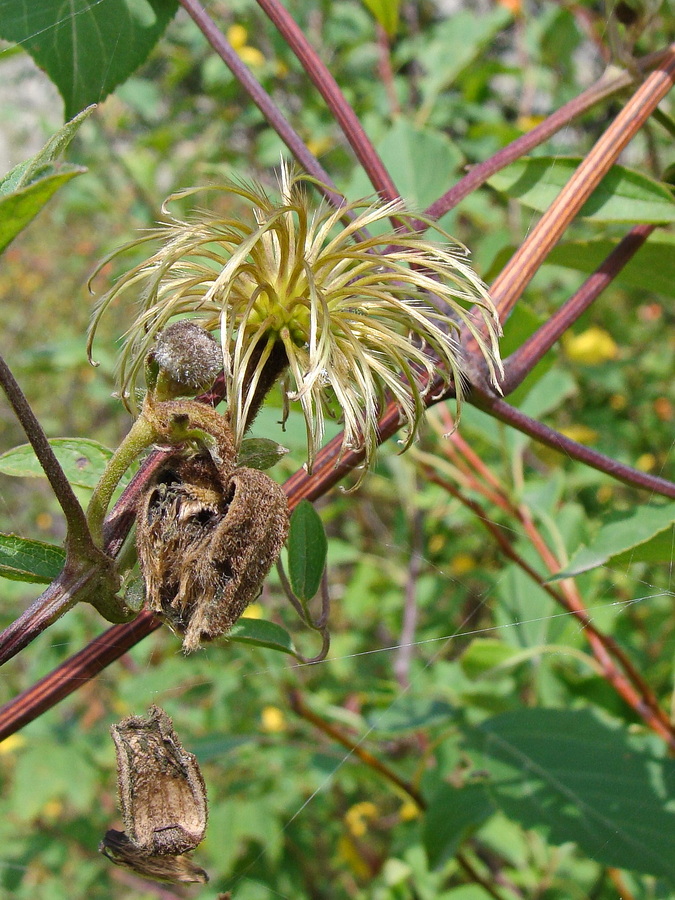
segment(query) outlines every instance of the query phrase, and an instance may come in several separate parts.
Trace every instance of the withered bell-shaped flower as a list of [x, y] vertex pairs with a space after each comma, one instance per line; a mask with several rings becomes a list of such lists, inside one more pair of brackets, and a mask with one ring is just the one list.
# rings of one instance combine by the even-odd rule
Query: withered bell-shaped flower
[[[249, 207], [248, 217], [205, 215], [190, 221], [177, 218], [141, 240], [161, 239], [162, 245], [151, 257], [128, 272], [98, 301], [90, 331], [90, 348], [101, 315], [115, 298], [122, 294], [140, 296], [141, 310], [129, 331], [118, 369], [122, 395], [134, 405], [135, 386], [145, 358], [159, 332], [175, 317], [188, 317], [210, 331], [219, 331], [230, 418], [237, 447], [259, 405], [261, 392], [269, 390], [269, 369], [284, 370], [284, 403], [299, 401], [307, 425], [309, 469], [323, 438], [325, 414], [344, 421], [344, 449], [363, 449], [367, 465], [376, 450], [378, 414], [387, 395], [397, 402], [405, 428], [405, 447], [415, 438], [431, 383], [440, 376], [444, 389], [453, 383], [460, 402], [464, 364], [456, 337], [463, 326], [475, 339], [494, 383], [501, 369], [498, 351], [499, 321], [486, 289], [467, 261], [465, 250], [431, 222], [440, 240], [429, 240], [412, 231], [387, 231], [371, 237], [367, 230], [394, 216], [403, 225], [411, 225], [416, 217], [406, 211], [402, 202], [374, 203], [362, 199], [337, 209], [310, 201], [306, 186], [314, 182], [308, 175], [292, 175], [284, 165], [281, 172], [279, 200], [272, 200], [261, 186], [230, 183], [218, 188]], [[173, 194], [169, 201], [194, 195], [200, 188]]]
[[147, 719], [132, 715], [110, 729], [116, 749], [119, 799], [126, 831], [108, 830], [99, 848], [112, 861], [150, 879], [171, 882], [208, 882], [208, 874], [194, 864], [186, 854], [197, 847], [204, 837], [207, 821], [207, 801], [205, 785], [195, 756], [184, 750], [166, 713], [158, 707], [152, 706]]

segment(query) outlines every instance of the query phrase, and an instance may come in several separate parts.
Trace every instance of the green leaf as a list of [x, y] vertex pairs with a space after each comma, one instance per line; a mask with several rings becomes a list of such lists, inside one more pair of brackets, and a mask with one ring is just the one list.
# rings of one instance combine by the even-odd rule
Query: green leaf
[[13, 781], [8, 797], [14, 815], [19, 822], [29, 822], [45, 811], [45, 807], [53, 800], [67, 801], [69, 807], [81, 813], [90, 810], [99, 786], [98, 773], [86, 755], [86, 743], [61, 743], [59, 740], [32, 739], [18, 756]]
[[[58, 438], [48, 441], [71, 484], [78, 487], [95, 488], [108, 462], [112, 456], [112, 451], [96, 441], [82, 438]], [[3, 453], [0, 457], [0, 473], [17, 477], [46, 477], [44, 472], [30, 445], [24, 444]]]
[[254, 735], [235, 735], [228, 733], [213, 732], [204, 737], [190, 740], [188, 744], [189, 750], [195, 754], [201, 764], [215, 760], [222, 763], [225, 756], [232, 754], [242, 747], [255, 741]]
[[[662, 184], [636, 171], [618, 165], [611, 168], [579, 212], [579, 216], [596, 222], [633, 224], [638, 223], [662, 224], [675, 222], [675, 200], [670, 190]], [[488, 182], [494, 189], [518, 200], [526, 206], [542, 213], [548, 208], [579, 165], [582, 160], [575, 158], [547, 157], [522, 158], [490, 178]]]
[[[413, 209], [424, 209], [438, 198], [438, 184], [452, 184], [463, 160], [462, 154], [443, 132], [435, 129], [417, 126], [404, 117], [399, 117], [387, 132], [377, 140], [378, 153], [390, 173], [407, 205]], [[346, 192], [348, 196], [366, 196], [372, 189], [364, 172], [360, 169], [351, 181]]]
[[435, 29], [433, 40], [424, 44], [422, 57], [426, 76], [421, 81], [423, 100], [417, 116], [418, 123], [426, 121], [430, 114], [439, 95], [451, 85], [462, 71], [470, 65], [485, 46], [493, 41], [497, 33], [509, 23], [512, 17], [504, 7], [500, 7], [477, 16], [474, 10], [465, 10], [452, 14]]
[[666, 809], [675, 781], [675, 761], [651, 753], [649, 740], [630, 738], [621, 730], [597, 719], [588, 709], [571, 711], [539, 708], [507, 713], [486, 721], [468, 735], [468, 740], [477, 751], [474, 763], [489, 773], [488, 789], [491, 799], [502, 812], [525, 828], [540, 828], [554, 845], [574, 841], [584, 853], [601, 864], [634, 870], [675, 880], [675, 813]]
[[461, 788], [455, 788], [444, 783], [430, 800], [424, 820], [422, 835], [424, 845], [432, 868], [437, 868], [453, 856], [461, 844], [497, 810], [483, 784], [474, 784]]
[[241, 446], [237, 461], [238, 466], [242, 466], [264, 470], [273, 466], [290, 451], [276, 442], [267, 438], [258, 437], [243, 440]]
[[55, 0], [5, 0], [0, 21], [0, 38], [21, 44], [56, 85], [65, 101], [65, 115], [69, 118], [90, 104], [101, 101], [142, 64], [174, 15], [178, 5], [176, 0], [100, 0], [92, 3], [88, 0], [72, 0], [67, 6]]
[[64, 153], [80, 126], [91, 114], [96, 107], [92, 105], [64, 124], [56, 133], [52, 135], [42, 149], [32, 157], [20, 163], [16, 166], [0, 180], [0, 196], [8, 195], [32, 184], [43, 177], [45, 171]]
[[474, 639], [461, 656], [460, 661], [462, 669], [466, 676], [474, 681], [506, 663], [515, 657], [520, 657], [519, 652], [513, 647], [500, 640], [493, 638]]
[[227, 635], [228, 640], [263, 647], [293, 655], [295, 650], [291, 637], [284, 629], [275, 623], [266, 620], [243, 617], [238, 620]]
[[456, 711], [453, 706], [444, 701], [407, 694], [400, 697], [395, 704], [391, 705], [384, 711], [371, 712], [367, 717], [368, 724], [379, 733], [390, 735], [398, 735], [439, 725], [444, 726], [456, 718]]
[[552, 369], [544, 374], [541, 378], [532, 388], [524, 399], [520, 406], [521, 410], [530, 417], [540, 418], [558, 408], [563, 402], [576, 393], [577, 387], [575, 380], [569, 372]]
[[618, 565], [641, 561], [658, 562], [668, 562], [672, 559], [675, 536], [672, 526], [675, 521], [675, 502], [666, 504], [642, 506], [625, 513], [608, 517], [590, 546], [580, 548], [566, 567], [548, 580], [554, 581], [573, 576], [605, 564]]
[[400, 9], [400, 0], [362, 0], [365, 5], [389, 37], [393, 38], [396, 34], [398, 30]]
[[76, 176], [87, 172], [85, 168], [63, 163], [50, 167], [49, 171], [45, 170], [45, 175], [33, 184], [5, 197], [0, 198], [0, 254], [8, 245], [32, 220], [59, 188]]
[[305, 602], [311, 600], [318, 592], [326, 561], [327, 549], [327, 541], [322, 522], [317, 512], [309, 501], [303, 499], [295, 509], [291, 517], [287, 547], [288, 555], [289, 577], [292, 589], [297, 598]]
[[0, 576], [12, 580], [35, 583], [50, 583], [58, 576], [65, 562], [66, 555], [64, 549], [58, 546], [14, 535], [0, 534]]
[[[660, 234], [652, 236], [616, 277], [616, 283], [622, 286], [637, 288], [642, 292], [649, 291], [657, 292], [675, 298], [675, 235], [667, 234]], [[589, 274], [595, 271], [619, 242], [609, 240], [565, 242], [556, 246], [547, 257], [545, 264], [560, 265]]]
[[81, 113], [55, 133], [36, 155], [18, 165], [0, 180], [0, 253], [22, 231], [60, 187], [77, 175], [86, 172], [85, 168], [65, 163], [57, 163], [58, 158], [64, 151], [82, 122], [89, 116], [94, 106]]

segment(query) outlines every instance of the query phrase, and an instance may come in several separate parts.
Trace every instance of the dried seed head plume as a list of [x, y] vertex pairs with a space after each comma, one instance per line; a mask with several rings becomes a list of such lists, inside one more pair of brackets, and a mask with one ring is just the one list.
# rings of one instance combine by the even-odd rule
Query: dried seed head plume
[[[128, 333], [118, 370], [122, 394], [133, 405], [136, 381], [158, 333], [173, 319], [187, 317], [209, 331], [219, 331], [230, 419], [238, 447], [257, 408], [260, 392], [269, 389], [264, 368], [281, 354], [285, 368], [284, 387], [286, 402], [300, 402], [308, 430], [308, 468], [322, 442], [325, 414], [344, 420], [344, 449], [364, 449], [367, 464], [376, 450], [378, 413], [388, 394], [398, 404], [406, 431], [406, 447], [414, 440], [432, 382], [453, 385], [460, 402], [464, 364], [456, 338], [462, 326], [476, 339], [494, 384], [501, 369], [498, 350], [499, 320], [484, 285], [468, 263], [465, 249], [429, 221], [441, 239], [435, 242], [410, 231], [369, 235], [367, 230], [394, 215], [405, 225], [414, 219], [401, 202], [382, 203], [354, 202], [337, 209], [311, 203], [306, 189], [313, 179], [282, 169], [279, 201], [271, 199], [262, 187], [233, 183], [216, 188], [240, 199], [251, 210], [247, 219], [203, 214], [191, 222], [176, 218], [141, 241], [159, 237], [161, 249], [125, 274], [97, 303], [88, 339], [90, 348], [101, 316], [116, 297], [136, 293], [140, 298], [140, 311]], [[169, 200], [184, 198], [198, 192], [196, 188], [174, 194]]]

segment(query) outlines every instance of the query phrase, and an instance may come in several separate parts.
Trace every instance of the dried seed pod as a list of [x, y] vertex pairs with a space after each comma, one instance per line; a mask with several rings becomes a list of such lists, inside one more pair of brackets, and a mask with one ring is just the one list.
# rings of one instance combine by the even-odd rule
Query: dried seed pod
[[119, 799], [128, 838], [137, 850], [150, 855], [179, 855], [195, 848], [203, 839], [206, 827], [207, 815], [206, 788], [195, 756], [183, 749], [173, 728], [171, 720], [161, 708], [153, 706], [147, 719], [133, 715], [110, 727], [117, 755]]
[[114, 863], [153, 880], [175, 883], [208, 882], [208, 874], [192, 862], [186, 853], [196, 847], [204, 837], [207, 819], [207, 802], [205, 785], [195, 756], [184, 750], [175, 732], [170, 718], [158, 707], [152, 706], [147, 719], [131, 716], [111, 728], [117, 759], [119, 799], [126, 831], [108, 830], [98, 849]]
[[149, 855], [141, 850], [122, 832], [111, 829], [106, 834], [99, 847], [99, 851], [115, 864], [133, 871], [139, 875], [154, 881], [172, 883], [207, 883], [209, 878], [205, 870], [195, 865], [186, 854], [174, 856], [166, 855]]
[[188, 652], [197, 648], [202, 640], [210, 640], [226, 633], [260, 591], [264, 579], [278, 557], [288, 532], [288, 509], [286, 496], [280, 486], [261, 471], [242, 467], [228, 472], [223, 464], [216, 466], [209, 454], [201, 454], [186, 458], [176, 454], [164, 464], [140, 501], [137, 520], [137, 548], [150, 608], [163, 616], [176, 631], [184, 635], [183, 647]]

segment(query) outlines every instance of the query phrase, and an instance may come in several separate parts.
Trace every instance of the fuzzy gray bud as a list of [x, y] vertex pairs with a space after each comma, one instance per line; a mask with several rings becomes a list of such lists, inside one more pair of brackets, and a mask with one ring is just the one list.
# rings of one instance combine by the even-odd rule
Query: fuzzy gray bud
[[167, 396], [194, 395], [202, 392], [211, 387], [223, 366], [223, 360], [221, 348], [211, 335], [204, 329], [188, 320], [181, 320], [165, 328], [158, 336], [151, 355], [160, 370], [161, 378], [172, 385], [172, 392], [167, 392], [165, 384], [164, 391]]

